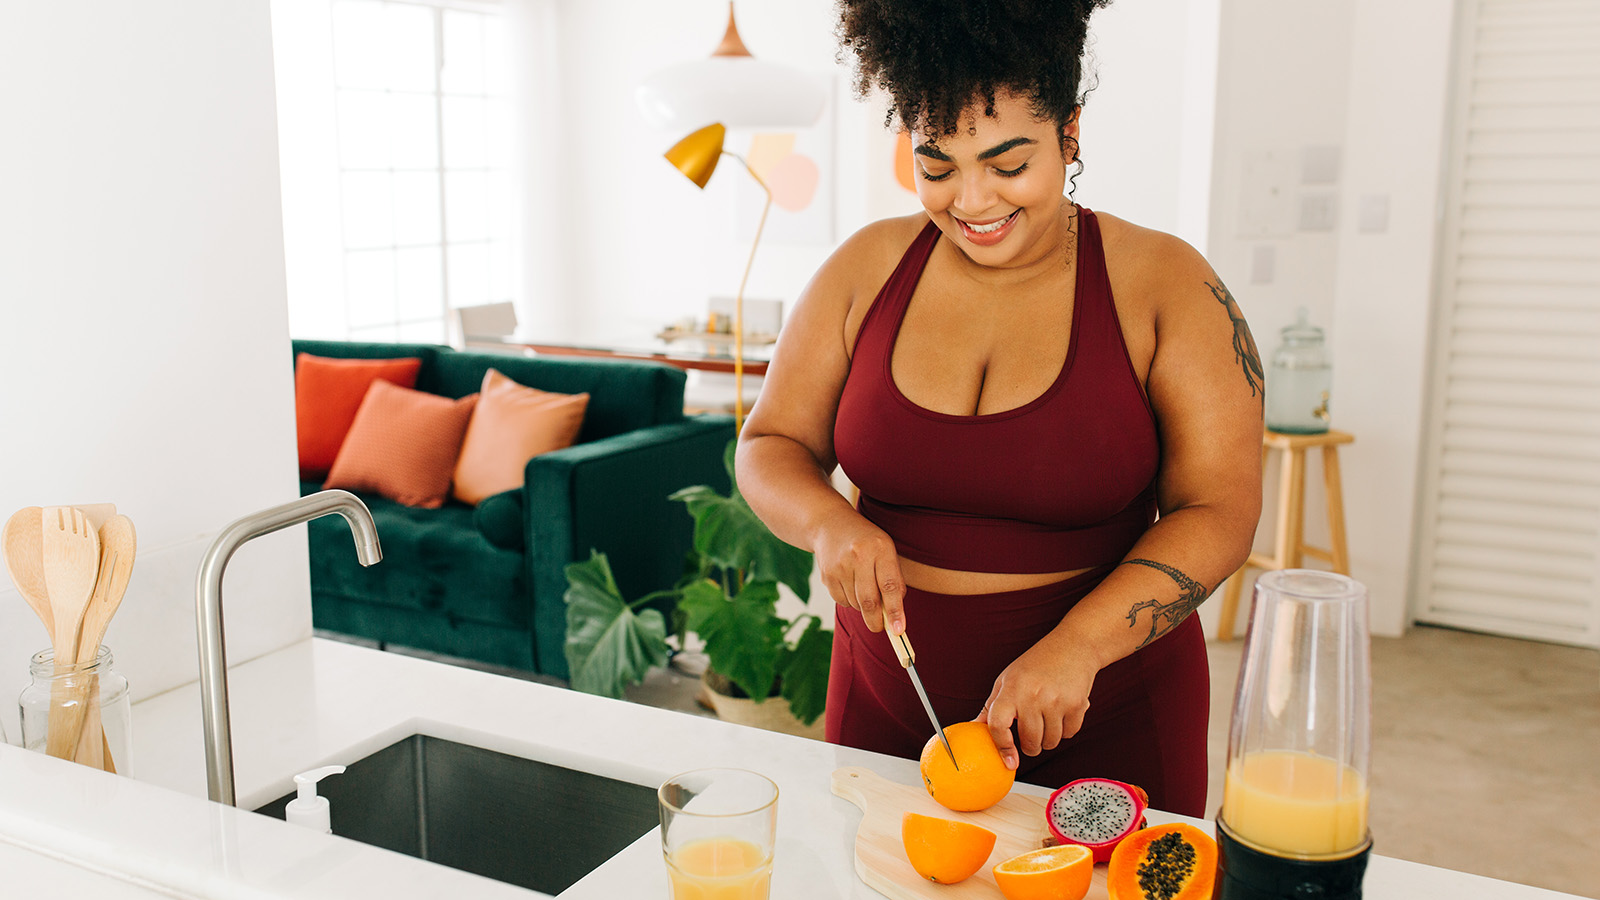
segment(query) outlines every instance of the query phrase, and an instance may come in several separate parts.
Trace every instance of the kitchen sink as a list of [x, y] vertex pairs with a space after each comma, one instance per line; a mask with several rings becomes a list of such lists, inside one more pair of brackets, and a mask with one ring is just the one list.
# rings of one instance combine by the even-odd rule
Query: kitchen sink
[[[346, 773], [321, 780], [317, 788], [331, 802], [331, 821], [334, 834], [551, 895], [560, 893], [659, 824], [655, 789], [424, 735], [413, 735], [348, 765]], [[282, 820], [291, 793], [255, 810]]]

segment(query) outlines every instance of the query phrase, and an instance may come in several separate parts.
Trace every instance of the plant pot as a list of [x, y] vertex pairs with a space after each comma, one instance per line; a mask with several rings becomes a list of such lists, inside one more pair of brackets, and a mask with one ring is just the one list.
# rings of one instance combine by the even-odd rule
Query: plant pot
[[746, 697], [733, 696], [734, 687], [726, 677], [708, 669], [700, 676], [703, 688], [700, 698], [702, 703], [714, 711], [719, 718], [725, 721], [818, 740], [824, 740], [824, 719], [820, 716], [809, 726], [802, 723], [791, 713], [788, 701], [779, 696], [772, 696], [759, 703]]

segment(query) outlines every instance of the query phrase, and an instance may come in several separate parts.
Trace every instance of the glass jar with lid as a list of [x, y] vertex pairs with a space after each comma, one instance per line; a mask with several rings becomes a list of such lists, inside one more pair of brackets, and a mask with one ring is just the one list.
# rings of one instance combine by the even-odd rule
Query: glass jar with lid
[[19, 697], [22, 747], [112, 772], [126, 773], [130, 758], [132, 715], [128, 681], [114, 669], [112, 652], [102, 645], [92, 661], [56, 665], [54, 651], [47, 649], [34, 654], [29, 665], [31, 680]]
[[1296, 323], [1282, 329], [1280, 344], [1273, 354], [1266, 384], [1265, 424], [1271, 431], [1295, 434], [1320, 434], [1329, 430], [1329, 394], [1331, 387], [1331, 367], [1322, 329], [1310, 324], [1307, 310], [1303, 307], [1298, 310]]

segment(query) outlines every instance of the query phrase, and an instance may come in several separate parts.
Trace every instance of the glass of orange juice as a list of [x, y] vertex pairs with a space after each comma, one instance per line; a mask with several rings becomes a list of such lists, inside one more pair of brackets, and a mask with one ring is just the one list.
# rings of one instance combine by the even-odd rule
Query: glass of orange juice
[[771, 780], [755, 772], [731, 768], [705, 768], [682, 773], [664, 781], [658, 792], [663, 849], [673, 900], [768, 900], [775, 841], [778, 788]]

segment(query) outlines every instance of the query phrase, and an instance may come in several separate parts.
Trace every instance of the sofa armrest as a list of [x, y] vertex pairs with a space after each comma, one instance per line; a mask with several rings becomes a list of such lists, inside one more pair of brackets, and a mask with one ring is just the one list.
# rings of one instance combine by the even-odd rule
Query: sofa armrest
[[735, 434], [731, 416], [707, 415], [640, 429], [534, 457], [527, 466], [524, 489], [529, 583], [532, 593], [536, 664], [541, 672], [565, 678], [568, 674], [564, 652], [566, 623], [564, 566], [589, 558], [591, 548], [606, 553], [623, 596], [630, 601], [655, 590], [671, 587], [682, 575], [684, 557], [692, 545], [693, 520], [681, 502], [669, 500], [669, 494], [689, 485], [706, 484], [726, 493], [730, 486], [723, 465], [723, 450]]

